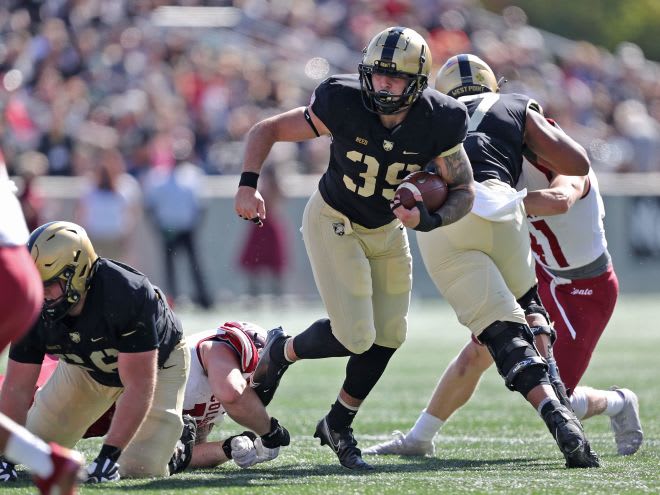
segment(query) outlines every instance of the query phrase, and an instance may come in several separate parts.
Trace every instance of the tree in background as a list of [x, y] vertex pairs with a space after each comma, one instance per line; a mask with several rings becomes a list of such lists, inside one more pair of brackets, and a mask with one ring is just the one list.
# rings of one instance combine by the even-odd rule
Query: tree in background
[[613, 52], [623, 40], [640, 45], [647, 59], [660, 61], [660, 45], [658, 41], [657, 30], [660, 25], [660, 2], [656, 0], [590, 0], [586, 1], [564, 0], [555, 0], [551, 2], [542, 2], [534, 0], [480, 0], [484, 7], [498, 14], [508, 6], [517, 6], [523, 9], [527, 14], [531, 25], [574, 40], [582, 39], [604, 47]]

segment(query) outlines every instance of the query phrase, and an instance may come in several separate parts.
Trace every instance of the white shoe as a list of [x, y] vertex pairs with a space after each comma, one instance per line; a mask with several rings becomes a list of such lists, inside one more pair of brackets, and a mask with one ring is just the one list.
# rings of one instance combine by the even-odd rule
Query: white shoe
[[633, 455], [640, 447], [643, 440], [643, 433], [640, 420], [638, 398], [631, 390], [623, 388], [613, 387], [611, 388], [621, 394], [624, 400], [623, 410], [614, 416], [610, 417], [611, 427], [614, 433], [617, 449], [619, 455]]
[[398, 430], [393, 433], [394, 438], [389, 441], [372, 446], [363, 450], [363, 454], [370, 455], [391, 455], [414, 456], [433, 456], [435, 452], [435, 447], [432, 441], [421, 441], [408, 437]]

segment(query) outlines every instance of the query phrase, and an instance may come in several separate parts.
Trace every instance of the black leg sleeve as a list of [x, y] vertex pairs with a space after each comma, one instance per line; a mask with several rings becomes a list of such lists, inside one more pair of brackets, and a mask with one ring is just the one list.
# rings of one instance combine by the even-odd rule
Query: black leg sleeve
[[351, 356], [348, 362], [346, 370], [346, 378], [343, 385], [343, 390], [351, 396], [360, 400], [364, 400], [376, 384], [385, 370], [389, 361], [396, 349], [381, 346], [374, 344], [369, 350], [362, 354]]
[[315, 322], [303, 332], [294, 337], [293, 344], [294, 351], [297, 356], [302, 359], [317, 359], [331, 357], [341, 357], [350, 356], [351, 352], [340, 343], [333, 334], [329, 318], [320, 319]]

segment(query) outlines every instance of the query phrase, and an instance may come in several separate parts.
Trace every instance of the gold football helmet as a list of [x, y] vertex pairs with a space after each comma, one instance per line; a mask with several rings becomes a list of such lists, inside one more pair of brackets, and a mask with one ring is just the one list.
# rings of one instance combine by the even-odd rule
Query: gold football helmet
[[[369, 111], [382, 114], [392, 114], [400, 112], [411, 106], [421, 93], [427, 87], [432, 61], [431, 55], [428, 45], [422, 36], [412, 29], [403, 27], [390, 27], [375, 35], [363, 51], [362, 63], [358, 65], [363, 102]], [[372, 77], [374, 73], [385, 74], [397, 77], [407, 78], [409, 82], [402, 94], [396, 95], [384, 90], [376, 92], [373, 86]]]
[[448, 59], [438, 72], [436, 77], [435, 88], [439, 91], [455, 98], [466, 95], [483, 93], [484, 92], [499, 92], [499, 86], [493, 70], [483, 60], [476, 56], [471, 54], [459, 54]]
[[84, 229], [78, 225], [70, 222], [58, 221], [45, 224], [34, 230], [30, 235], [27, 246], [45, 285], [57, 282], [63, 284], [63, 293], [61, 297], [53, 301], [45, 300], [41, 315], [47, 320], [55, 321], [60, 319], [67, 314], [74, 305], [80, 301], [83, 294], [88, 290], [95, 263], [98, 257]]

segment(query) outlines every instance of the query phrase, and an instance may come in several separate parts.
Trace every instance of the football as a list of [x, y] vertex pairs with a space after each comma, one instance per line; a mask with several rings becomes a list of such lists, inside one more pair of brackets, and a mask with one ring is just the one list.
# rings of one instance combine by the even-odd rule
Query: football
[[446, 184], [441, 177], [437, 174], [425, 171], [417, 171], [406, 176], [398, 187], [395, 193], [395, 198], [398, 198], [402, 205], [409, 209], [415, 206], [414, 194], [417, 193], [421, 194], [423, 202], [429, 212], [434, 212], [438, 210], [446, 200], [448, 193], [448, 189]]

